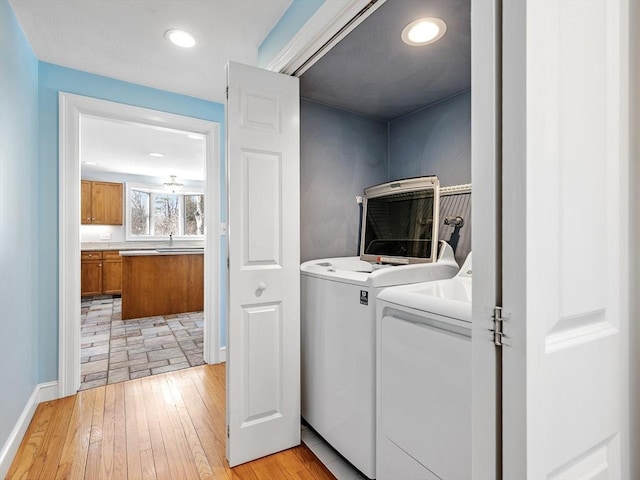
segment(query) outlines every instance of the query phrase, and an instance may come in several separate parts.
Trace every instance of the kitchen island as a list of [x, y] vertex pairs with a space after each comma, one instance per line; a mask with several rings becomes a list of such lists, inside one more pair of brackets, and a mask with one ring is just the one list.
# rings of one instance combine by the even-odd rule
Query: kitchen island
[[174, 248], [164, 248], [155, 250], [124, 250], [119, 252], [122, 258], [122, 320], [154, 316], [183, 313], [203, 310], [204, 298], [204, 249]]

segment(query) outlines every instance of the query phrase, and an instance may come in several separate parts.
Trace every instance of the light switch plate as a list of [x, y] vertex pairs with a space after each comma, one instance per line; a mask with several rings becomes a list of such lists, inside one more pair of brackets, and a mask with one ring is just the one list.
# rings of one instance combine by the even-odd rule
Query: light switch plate
[[110, 232], [103, 232], [101, 233], [100, 234], [100, 240], [111, 240], [112, 238], [112, 236]]

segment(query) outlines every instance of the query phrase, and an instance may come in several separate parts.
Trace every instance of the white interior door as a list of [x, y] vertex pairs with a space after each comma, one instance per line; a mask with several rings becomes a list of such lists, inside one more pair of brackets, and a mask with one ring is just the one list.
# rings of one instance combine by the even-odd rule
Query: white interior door
[[503, 221], [505, 330], [508, 346], [503, 348], [503, 437], [504, 478], [557, 479], [628, 479], [628, 354], [626, 344], [628, 329], [628, 167], [628, 4], [624, 0], [504, 2], [504, 217]]
[[300, 313], [299, 238], [299, 82], [297, 78], [231, 62], [228, 66], [227, 137], [229, 276], [229, 312], [227, 362], [227, 460], [233, 466], [300, 444], [300, 341], [299, 318]]

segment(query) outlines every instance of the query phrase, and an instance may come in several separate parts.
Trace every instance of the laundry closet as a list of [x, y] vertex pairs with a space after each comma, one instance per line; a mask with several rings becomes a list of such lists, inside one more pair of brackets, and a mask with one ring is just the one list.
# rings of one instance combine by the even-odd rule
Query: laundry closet
[[[447, 479], [470, 472], [471, 278], [471, 238], [471, 95], [470, 2], [461, 0], [408, 1], [388, 0], [301, 76], [300, 136], [301, 140], [301, 276], [302, 418], [367, 478], [386, 478], [402, 472], [414, 478], [429, 478], [433, 471]], [[432, 218], [431, 233], [439, 239], [438, 254], [422, 261], [432, 262], [416, 277], [418, 265], [396, 266], [382, 272], [356, 259], [367, 248], [361, 238], [361, 225], [369, 226], [368, 210], [358, 205], [364, 192], [366, 203], [372, 191], [411, 189], [410, 182], [434, 182], [435, 204], [423, 218]], [[435, 17], [445, 22], [445, 34], [433, 44], [416, 46], [403, 43], [403, 29], [414, 20]], [[426, 281], [442, 284], [436, 290], [460, 290], [461, 294], [452, 302], [463, 307], [454, 327], [442, 320], [443, 305], [421, 299]], [[447, 444], [459, 444], [459, 462], [438, 462], [442, 440], [424, 431], [444, 418], [454, 420], [456, 434], [446, 436]], [[440, 343], [441, 331], [456, 338], [450, 346], [429, 357], [422, 354], [433, 342]], [[425, 400], [444, 415], [424, 415], [415, 423], [412, 411]], [[389, 378], [395, 381], [393, 391], [419, 392], [418, 396], [390, 397], [383, 381], [390, 385]], [[437, 387], [422, 384], [420, 378], [446, 378], [447, 382]], [[417, 359], [411, 376], [401, 376], [410, 358]], [[408, 309], [395, 309], [394, 298], [408, 299]], [[458, 370], [434, 370], [436, 364], [458, 364]], [[377, 302], [378, 295], [392, 290], [391, 302]], [[381, 364], [380, 353], [399, 360]], [[434, 446], [422, 456], [421, 444]], [[393, 273], [393, 280], [384, 281], [382, 273]], [[408, 292], [401, 289], [408, 284], [419, 287]], [[424, 219], [406, 218], [408, 226]], [[383, 431], [381, 419], [394, 427]], [[408, 257], [389, 261], [409, 264]], [[464, 262], [464, 279], [456, 275]]]
[[[367, 187], [403, 178], [437, 175], [441, 186], [469, 184], [471, 180], [471, 91], [470, 1], [466, 0], [388, 0], [301, 76], [300, 136], [301, 140], [301, 261], [330, 257], [357, 255], [360, 210], [355, 200]], [[444, 19], [447, 25], [446, 33], [438, 42], [420, 47], [405, 45], [401, 38], [402, 29], [414, 18], [435, 17]], [[440, 238], [447, 240], [452, 231], [444, 230]], [[460, 265], [465, 259], [457, 258]]]

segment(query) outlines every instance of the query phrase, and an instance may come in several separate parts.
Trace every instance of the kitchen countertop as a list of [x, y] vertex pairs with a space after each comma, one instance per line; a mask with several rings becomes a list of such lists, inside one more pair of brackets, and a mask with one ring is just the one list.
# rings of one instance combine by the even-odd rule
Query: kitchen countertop
[[135, 251], [164, 249], [168, 248], [179, 249], [183, 249], [204, 248], [204, 241], [174, 241], [171, 247], [167, 241], [133, 241], [131, 242], [81, 242], [81, 251], [107, 251], [111, 250], [124, 251], [137, 250]]
[[148, 249], [140, 250], [123, 250], [119, 251], [121, 256], [148, 256], [171, 255], [188, 255], [193, 254], [200, 255], [204, 254], [204, 248], [196, 248], [173, 247], [171, 248], [166, 248], [155, 250]]

